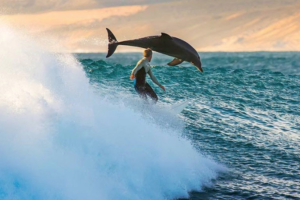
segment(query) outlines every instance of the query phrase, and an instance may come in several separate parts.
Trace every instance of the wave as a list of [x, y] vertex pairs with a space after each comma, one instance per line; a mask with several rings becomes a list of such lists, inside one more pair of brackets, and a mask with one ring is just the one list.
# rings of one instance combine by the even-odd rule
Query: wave
[[[84, 72], [83, 67], [72, 55], [51, 53], [48, 48], [21, 32], [0, 24], [0, 41], [2, 45], [0, 52], [1, 61], [0, 72], [0, 185], [0, 199], [72, 199], [77, 200], [88, 199], [171, 199], [179, 197], [187, 197], [190, 190], [200, 190], [203, 186], [211, 184], [211, 180], [217, 177], [218, 172], [224, 170], [223, 166], [210, 159], [203, 156], [192, 146], [190, 141], [180, 136], [183, 128], [178, 128], [163, 127], [134, 109], [133, 103], [121, 101], [110, 102], [111, 98], [106, 98], [107, 91], [102, 91], [101, 87], [95, 92]], [[115, 90], [106, 86], [106, 89]]]

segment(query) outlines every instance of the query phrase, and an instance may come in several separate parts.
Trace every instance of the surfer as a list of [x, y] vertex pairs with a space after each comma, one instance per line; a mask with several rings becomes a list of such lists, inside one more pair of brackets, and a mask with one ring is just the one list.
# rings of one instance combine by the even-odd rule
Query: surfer
[[161, 89], [165, 90], [164, 86], [159, 83], [153, 74], [149, 62], [151, 61], [152, 57], [152, 49], [148, 48], [144, 50], [143, 55], [144, 57], [140, 60], [132, 71], [130, 78], [131, 80], [135, 79], [134, 82], [134, 87], [137, 92], [140, 96], [141, 97], [146, 100], [148, 96], [156, 102], [157, 102], [158, 98], [156, 94], [149, 84], [146, 81], [146, 74], [148, 74], [153, 82], [158, 85]]

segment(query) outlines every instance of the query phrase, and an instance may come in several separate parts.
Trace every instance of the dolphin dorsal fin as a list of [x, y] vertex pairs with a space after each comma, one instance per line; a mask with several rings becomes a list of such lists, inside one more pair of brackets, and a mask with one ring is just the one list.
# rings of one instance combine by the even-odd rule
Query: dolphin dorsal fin
[[183, 61], [183, 60], [176, 58], [175, 58], [170, 62], [167, 64], [170, 66], [174, 66], [182, 63]]
[[172, 40], [172, 37], [171, 36], [167, 34], [162, 32], [161, 35], [162, 38]]

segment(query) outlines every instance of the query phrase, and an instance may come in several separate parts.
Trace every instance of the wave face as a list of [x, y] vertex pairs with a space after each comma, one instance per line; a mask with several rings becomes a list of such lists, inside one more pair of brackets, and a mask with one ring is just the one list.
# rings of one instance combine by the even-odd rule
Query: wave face
[[[180, 119], [170, 117], [165, 111], [159, 109], [156, 113], [161, 113], [159, 121], [151, 114], [140, 112], [136, 104], [140, 102], [133, 94], [126, 95], [124, 91], [114, 95], [119, 88], [108, 84], [104, 87], [96, 87], [86, 75], [84, 68], [72, 55], [50, 53], [46, 47], [21, 33], [1, 24], [0, 29], [0, 56], [1, 60], [0, 73], [0, 199], [8, 200], [45, 199], [75, 200], [116, 199], [172, 199], [180, 197], [188, 197], [188, 192], [192, 190], [201, 190], [202, 187], [211, 185], [211, 180], [216, 178], [219, 171], [223, 171], [224, 167], [212, 160], [201, 155], [193, 146], [189, 140], [181, 136], [184, 131], [184, 126]], [[133, 102], [126, 100], [131, 98], [137, 100]], [[163, 119], [165, 123], [160, 123]]]

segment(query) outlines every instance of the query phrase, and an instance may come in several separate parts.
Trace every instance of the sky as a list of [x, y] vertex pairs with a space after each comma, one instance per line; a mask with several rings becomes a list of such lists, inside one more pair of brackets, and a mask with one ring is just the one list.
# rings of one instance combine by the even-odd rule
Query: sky
[[[159, 35], [164, 32], [187, 41], [198, 51], [300, 51], [300, 0], [181, 0], [56, 0], [0, 0], [0, 24], [4, 23], [17, 28], [34, 37], [46, 37], [58, 43], [63, 47], [60, 51], [73, 52], [107, 52], [107, 34], [105, 28], [109, 28], [119, 41], [154, 35]], [[122, 46], [117, 48], [117, 52], [136, 51], [142, 51], [138, 48]]]

